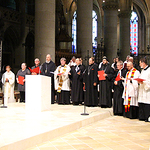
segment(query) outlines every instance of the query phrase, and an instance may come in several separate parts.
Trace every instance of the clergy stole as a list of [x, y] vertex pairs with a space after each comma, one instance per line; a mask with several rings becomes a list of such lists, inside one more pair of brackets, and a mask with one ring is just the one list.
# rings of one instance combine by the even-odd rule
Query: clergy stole
[[[61, 93], [61, 91], [63, 83], [62, 75], [58, 77], [60, 78], [58, 79], [59, 81], [58, 89], [57, 92]], [[60, 72], [62, 66], [61, 65], [58, 69], [58, 74], [61, 73], [65, 73], [67, 69], [67, 68], [66, 64], [63, 69], [63, 72]]]
[[[127, 88], [127, 84], [128, 80], [126, 80], [128, 79], [129, 75], [130, 71], [127, 72], [127, 77], [126, 77], [127, 79], [126, 79], [125, 88], [125, 101], [127, 102], [128, 101], [128, 105], [125, 105], [125, 112], [129, 111], [130, 110], [130, 106], [131, 98], [128, 94], [128, 99], [126, 97]], [[136, 70], [135, 67], [132, 71], [130, 79], [131, 78], [133, 78]], [[127, 104], [127, 103], [126, 102], [126, 104]]]

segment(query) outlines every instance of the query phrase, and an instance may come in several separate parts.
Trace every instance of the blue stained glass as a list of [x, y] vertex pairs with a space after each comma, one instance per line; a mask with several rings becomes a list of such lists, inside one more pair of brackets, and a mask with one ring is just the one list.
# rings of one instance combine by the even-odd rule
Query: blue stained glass
[[97, 15], [95, 11], [93, 9], [92, 14], [92, 37], [93, 51], [94, 55], [95, 53], [95, 51], [97, 47]]
[[77, 27], [77, 23], [76, 19], [77, 15], [75, 10], [73, 17], [72, 26], [72, 36], [73, 40], [72, 43], [72, 53], [76, 53], [76, 41]]
[[130, 22], [130, 53], [135, 55], [136, 57], [138, 54], [138, 18], [137, 13], [133, 11], [131, 15]]

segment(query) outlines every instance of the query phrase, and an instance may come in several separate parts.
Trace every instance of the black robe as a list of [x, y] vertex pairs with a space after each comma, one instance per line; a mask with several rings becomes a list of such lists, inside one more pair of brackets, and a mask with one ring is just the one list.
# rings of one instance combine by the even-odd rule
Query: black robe
[[[51, 61], [48, 63], [45, 62], [42, 66], [41, 71], [42, 73], [41, 74], [46, 76], [51, 77], [51, 104], [54, 104], [55, 97], [54, 82], [54, 78], [55, 64], [53, 61]], [[52, 72], [54, 73], [51, 73]]]
[[[124, 105], [123, 106], [124, 99], [122, 98], [123, 90], [124, 90], [123, 81], [121, 80], [119, 81], [117, 81], [117, 85], [114, 85], [114, 89], [113, 100], [113, 111], [114, 115], [123, 115]], [[127, 71], [124, 69], [122, 69], [121, 72], [121, 76], [125, 78], [126, 74]], [[115, 76], [114, 80], [115, 82], [115, 78], [117, 77], [119, 71], [118, 71]]]
[[85, 88], [86, 92], [85, 90], [84, 104], [87, 106], [97, 106], [98, 104], [98, 94], [97, 85], [95, 87], [94, 84], [95, 83], [97, 84], [98, 82], [98, 75], [97, 77], [98, 73], [97, 75], [98, 68], [97, 64], [91, 64], [93, 65], [88, 65], [86, 68], [86, 69], [84, 73], [84, 79], [83, 77], [84, 81], [83, 81], [85, 84]]
[[114, 71], [110, 65], [111, 64], [102, 64], [100, 69], [98, 70], [104, 70], [104, 71], [107, 75], [106, 80], [100, 80], [99, 83], [99, 105], [102, 107], [110, 107], [108, 108], [112, 107], [112, 84], [114, 77]]
[[[85, 69], [86, 68], [82, 65], [79, 65], [79, 67], [78, 65], [79, 69], [76, 73], [76, 68], [77, 66], [74, 66], [72, 67], [70, 73], [72, 74], [68, 77], [70, 78], [72, 82], [71, 95], [71, 99], [73, 103], [74, 104], [78, 104], [76, 105], [81, 104], [82, 104], [83, 100], [84, 100], [84, 96], [82, 95], [84, 95], [83, 90], [83, 75], [82, 75]], [[76, 74], [79, 72], [80, 72], [80, 75]]]

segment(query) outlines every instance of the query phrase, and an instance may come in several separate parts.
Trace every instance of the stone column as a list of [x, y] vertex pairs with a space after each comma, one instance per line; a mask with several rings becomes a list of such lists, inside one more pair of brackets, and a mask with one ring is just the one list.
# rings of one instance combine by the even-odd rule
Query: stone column
[[92, 47], [92, 16], [93, 4], [93, 0], [78, 0], [77, 5], [77, 52], [81, 52], [81, 56], [82, 56], [84, 60], [84, 58], [87, 54], [87, 50], [89, 50], [89, 55], [90, 57], [93, 56]]
[[130, 20], [131, 12], [122, 12], [119, 14], [120, 22], [120, 43], [119, 47], [120, 53], [120, 59], [122, 60], [126, 60], [126, 56], [129, 55], [130, 55]]
[[104, 38], [105, 52], [104, 52], [110, 62], [112, 63], [113, 59], [113, 58], [117, 56], [117, 22], [118, 8], [118, 4], [117, 0], [111, 1], [113, 0], [108, 0], [103, 3], [104, 17]]
[[35, 57], [39, 57], [41, 62], [41, 63], [45, 62], [45, 58], [47, 54], [51, 54], [52, 59], [55, 63], [55, 0], [36, 0], [35, 3]]
[[119, 47], [120, 51], [120, 58], [123, 60], [125, 60], [127, 55], [130, 55], [130, 24], [131, 10], [131, 6], [132, 0], [120, 0], [119, 2], [119, 6], [120, 12], [118, 16], [119, 16], [120, 28], [120, 43]]

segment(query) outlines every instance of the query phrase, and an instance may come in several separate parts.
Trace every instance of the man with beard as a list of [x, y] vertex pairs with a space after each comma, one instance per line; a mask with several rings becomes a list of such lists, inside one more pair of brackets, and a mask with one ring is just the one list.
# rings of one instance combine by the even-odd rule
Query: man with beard
[[91, 106], [93, 107], [98, 105], [98, 96], [97, 85], [98, 79], [97, 75], [98, 67], [94, 62], [94, 58], [92, 56], [89, 60], [89, 64], [86, 68], [84, 75], [84, 80], [83, 80], [85, 87], [85, 91], [86, 89], [85, 94], [84, 103], [85, 105], [90, 107]]
[[107, 107], [111, 108], [112, 106], [112, 82], [114, 75], [114, 71], [108, 62], [107, 58], [103, 58], [103, 59], [102, 63], [103, 62], [99, 70], [100, 71], [102, 71], [103, 69], [104, 73], [103, 75], [105, 78], [105, 80], [100, 80], [99, 83], [99, 105], [103, 108], [107, 108]]
[[51, 59], [51, 55], [49, 54], [47, 54], [46, 58], [46, 62], [43, 64], [41, 69], [42, 75], [48, 76], [51, 77], [51, 104], [54, 104], [55, 97], [54, 82], [54, 78], [55, 64]]

